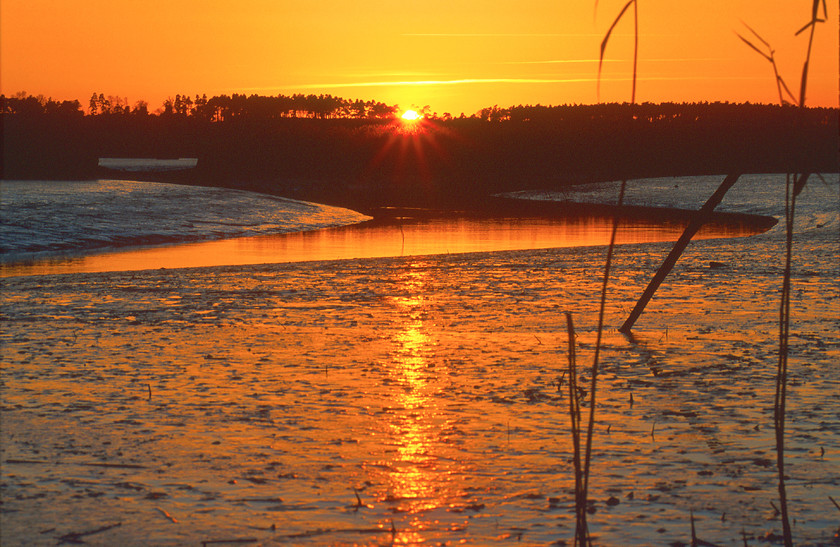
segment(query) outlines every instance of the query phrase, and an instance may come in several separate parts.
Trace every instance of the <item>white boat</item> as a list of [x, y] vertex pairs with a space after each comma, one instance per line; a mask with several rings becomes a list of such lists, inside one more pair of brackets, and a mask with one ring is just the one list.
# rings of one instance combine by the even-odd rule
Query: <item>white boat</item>
[[197, 158], [160, 159], [151, 158], [99, 158], [98, 166], [108, 169], [129, 172], [155, 172], [184, 170], [194, 168], [197, 164]]

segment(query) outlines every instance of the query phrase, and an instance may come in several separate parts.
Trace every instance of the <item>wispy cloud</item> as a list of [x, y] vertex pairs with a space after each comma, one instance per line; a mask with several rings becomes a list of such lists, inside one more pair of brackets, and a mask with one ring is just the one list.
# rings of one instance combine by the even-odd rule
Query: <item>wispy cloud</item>
[[575, 33], [571, 34], [567, 33], [402, 33], [401, 36], [414, 37], [475, 37], [479, 38], [488, 37], [599, 37], [599, 34], [591, 33]]
[[[428, 86], [486, 85], [491, 84], [562, 84], [595, 82], [599, 79], [595, 77], [576, 77], [574, 78], [472, 78], [450, 79], [377, 81], [318, 83], [301, 84], [282, 86], [282, 89], [298, 90], [313, 89], [362, 88], [389, 87]], [[709, 77], [673, 76], [650, 76], [635, 78], [639, 81], [680, 81], [709, 80]], [[601, 78], [601, 82], [621, 82], [632, 81], [632, 76], [622, 77]], [[719, 77], [715, 80], [746, 80], [757, 79], [753, 77], [734, 77]]]
[[[531, 65], [554, 64], [596, 64], [600, 61], [597, 59], [567, 59], [563, 60], [543, 60], [521, 61], [509, 61], [501, 62], [501, 64], [518, 65]], [[606, 59], [605, 62], [614, 62], [615, 60]]]
[[[548, 60], [512, 61], [503, 62], [500, 64], [521, 65], [536, 65], [559, 64], [587, 64], [598, 63], [599, 59], [552, 59]], [[674, 62], [678, 63], [693, 62], [719, 62], [732, 60], [724, 58], [655, 58], [651, 59], [644, 59], [643, 62], [660, 63]], [[627, 63], [632, 62], [632, 58], [626, 59], [604, 59], [603, 63], [618, 62]]]
[[348, 88], [369, 87], [433, 86], [439, 86], [473, 84], [537, 84], [568, 83], [594, 81], [594, 79], [588, 78], [545, 79], [531, 78], [464, 78], [462, 79], [440, 80], [414, 80], [392, 81], [355, 82], [310, 84], [305, 84], [289, 86], [290, 89]]
[[[600, 41], [603, 37], [603, 33], [594, 32], [592, 33], [433, 33], [400, 33], [399, 36], [412, 37], [446, 37], [469, 38], [503, 37], [522, 38], [540, 38], [544, 37], [553, 38], [596, 38]], [[683, 37], [686, 33], [658, 33], [645, 33], [644, 36], [649, 37]], [[623, 32], [621, 33], [613, 33], [612, 36], [633, 37], [634, 33]]]

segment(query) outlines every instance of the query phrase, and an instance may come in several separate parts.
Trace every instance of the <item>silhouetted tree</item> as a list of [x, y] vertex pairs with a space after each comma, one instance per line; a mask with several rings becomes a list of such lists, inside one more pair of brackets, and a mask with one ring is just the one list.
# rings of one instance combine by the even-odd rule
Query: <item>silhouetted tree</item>
[[148, 102], [141, 100], [136, 102], [132, 113], [141, 116], [146, 116], [149, 114], [148, 107]]

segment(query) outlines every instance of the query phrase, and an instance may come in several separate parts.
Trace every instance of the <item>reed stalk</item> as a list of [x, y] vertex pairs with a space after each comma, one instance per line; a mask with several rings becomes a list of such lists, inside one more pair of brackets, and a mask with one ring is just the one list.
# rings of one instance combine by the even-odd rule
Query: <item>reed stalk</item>
[[578, 389], [575, 344], [575, 333], [571, 312], [565, 312], [567, 325], [568, 341], [568, 372], [569, 402], [573, 451], [573, 459], [575, 482], [575, 509], [576, 521], [574, 545], [586, 546], [591, 544], [589, 538], [586, 511], [586, 496], [583, 465], [581, 459], [581, 422], [580, 401]]
[[[768, 61], [772, 66], [774, 73], [774, 77], [778, 91], [780, 104], [791, 104], [796, 103], [796, 99], [778, 72], [778, 68], [775, 59], [775, 51], [769, 43], [765, 40], [754, 30], [744, 22], [744, 26], [768, 49], [766, 53], [750, 41], [736, 32], [736, 35], [751, 48]], [[792, 101], [786, 100], [783, 94], [783, 89], [792, 100]]]
[[[588, 421], [584, 462], [584, 494], [588, 493], [593, 432], [594, 428], [598, 370], [603, 331], [607, 291], [618, 226], [618, 217], [614, 217], [610, 241], [607, 252], [604, 275], [602, 283], [596, 340], [591, 375], [589, 416]], [[622, 207], [626, 188], [626, 181], [622, 181], [619, 193], [618, 207]]]
[[[607, 31], [600, 45], [600, 53], [598, 69], [597, 86], [596, 92], [598, 102], [600, 102], [600, 84], [603, 61], [606, 48], [610, 37], [614, 29], [630, 7], [632, 5], [634, 9], [634, 52], [632, 76], [631, 104], [635, 104], [638, 51], [638, 4], [637, 0], [629, 0], [624, 6], [616, 17]], [[597, 10], [597, 0], [595, 6]]]
[[[581, 421], [580, 398], [578, 390], [573, 320], [571, 313], [566, 312], [569, 349], [569, 386], [570, 416], [572, 425], [573, 457], [575, 472], [575, 504], [576, 520], [575, 545], [591, 546], [591, 540], [589, 536], [587, 518], [588, 492], [591, 464], [592, 446], [594, 431], [598, 370], [603, 331], [607, 291], [619, 220], [617, 214], [613, 219], [610, 242], [608, 248], [600, 299], [597, 332], [591, 374], [589, 410], [584, 454], [581, 458]], [[636, 0], [629, 0], [613, 22], [601, 44], [598, 78], [598, 83], [600, 87], [600, 75], [604, 54], [611, 33], [629, 7], [633, 4], [634, 12], [635, 41], [632, 86], [632, 103], [635, 103], [638, 44], [638, 13]], [[623, 180], [619, 191], [618, 207], [622, 207], [626, 188], [626, 180]]]
[[[575, 472], [575, 502], [576, 522], [575, 545], [591, 545], [588, 529], [587, 515], [588, 493], [593, 436], [594, 432], [598, 369], [604, 321], [607, 290], [618, 225], [618, 217], [614, 217], [602, 286], [595, 347], [591, 374], [589, 410], [584, 451], [581, 455], [581, 421], [580, 396], [578, 387], [575, 346], [575, 334], [571, 312], [566, 312], [568, 338], [569, 386], [570, 415], [572, 427], [573, 457]], [[623, 180], [620, 190], [618, 202], [619, 208], [623, 203], [626, 185]]]
[[778, 489], [784, 542], [786, 547], [793, 545], [787, 499], [785, 477], [785, 452], [784, 437], [786, 410], [790, 321], [790, 306], [793, 234], [796, 199], [806, 184], [810, 174], [786, 176], [786, 200], [785, 204], [786, 232], [785, 264], [781, 294], [779, 326], [779, 341], [778, 360], [774, 406], [774, 420], [778, 477]]
[[792, 237], [793, 215], [795, 204], [795, 199], [791, 199], [791, 191], [790, 176], [786, 176], [786, 254], [780, 306], [778, 363], [777, 367], [776, 386], [774, 405], [774, 421], [778, 477], [778, 489], [784, 541], [786, 546], [792, 545], [792, 534], [789, 520], [785, 481], [784, 437], [788, 356], [790, 299], [790, 278], [792, 250]]
[[[779, 342], [775, 397], [774, 402], [774, 418], [778, 479], [778, 490], [784, 542], [786, 547], [792, 547], [793, 543], [787, 499], [785, 479], [785, 448], [784, 441], [788, 370], [790, 323], [790, 306], [793, 234], [796, 200], [806, 184], [810, 173], [786, 175], [785, 220], [785, 262], [779, 311]], [[797, 35], [810, 28], [807, 51], [802, 71], [798, 104], [800, 108], [805, 108], [808, 71], [817, 23], [826, 21], [818, 17], [820, 5], [822, 5], [824, 16], [827, 20], [827, 6], [824, 0], [813, 0], [810, 21], [795, 34]], [[754, 45], [742, 37], [740, 38], [772, 63], [777, 82], [783, 82], [778, 74], [771, 46], [754, 31], [749, 30], [768, 47], [769, 55], [763, 53]], [[785, 103], [780, 90], [780, 102]]]
[[[784, 543], [786, 547], [793, 545], [787, 502], [784, 467], [784, 434], [786, 410], [790, 321], [790, 304], [793, 233], [796, 199], [809, 179], [809, 173], [787, 175], [785, 204], [786, 236], [785, 265], [783, 277], [779, 323], [779, 343], [774, 412], [779, 493]], [[809, 29], [809, 39], [801, 76], [799, 100], [795, 101], [801, 109], [805, 106], [809, 66], [817, 24], [827, 20], [827, 6], [825, 0], [813, 0], [810, 21], [798, 31], [797, 35]], [[648, 300], [682, 253], [680, 240], [657, 273], [628, 319], [619, 330], [627, 333], [643, 310]], [[632, 94], [635, 103], [638, 42], [638, 27], [637, 0], [628, 0], [609, 28], [602, 42], [598, 71], [598, 98], [600, 102], [600, 78], [604, 54], [611, 33], [630, 6], [634, 6], [635, 36]], [[774, 49], [755, 31], [747, 26], [754, 36], [764, 44], [768, 51], [764, 52], [749, 40], [738, 34], [739, 38], [771, 63], [781, 105], [786, 103], [783, 90], [793, 99], [793, 95], [778, 72]], [[606, 268], [602, 297], [595, 361], [593, 365], [592, 394], [590, 413], [590, 430], [594, 419], [595, 385], [603, 315], [603, 309], [613, 243], [611, 241]], [[738, 180], [739, 174], [730, 174], [698, 213], [692, 223], [702, 224], [704, 208], [710, 213], [726, 192]], [[586, 460], [583, 471], [585, 479], [582, 485], [585, 497], [588, 484], [590, 438], [588, 435]], [[683, 236], [686, 245], [693, 235], [690, 224]], [[692, 545], [696, 542], [693, 517], [692, 513]], [[575, 451], [579, 451], [579, 423]], [[818, 17], [821, 5], [824, 18]], [[622, 197], [626, 181], [622, 183]], [[576, 473], [580, 463], [576, 459]], [[578, 505], [576, 495], [576, 510]], [[576, 475], [576, 489], [578, 484]]]

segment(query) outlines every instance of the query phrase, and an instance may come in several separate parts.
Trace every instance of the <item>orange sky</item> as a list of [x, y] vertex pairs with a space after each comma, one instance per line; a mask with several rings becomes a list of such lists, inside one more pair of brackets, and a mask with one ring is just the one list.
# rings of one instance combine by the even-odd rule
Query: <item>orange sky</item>
[[[352, 99], [374, 99], [404, 107], [429, 105], [432, 111], [470, 114], [491, 105], [596, 103], [597, 58], [600, 40], [626, 0], [600, 0], [596, 13], [594, 0], [319, 0], [307, 1], [271, 0], [1, 0], [0, 5], [0, 91], [8, 95], [21, 91], [61, 99], [79, 99], [85, 107], [92, 92], [128, 97], [130, 105], [141, 98], [157, 109], [167, 96], [234, 93], [262, 94], [329, 93]], [[793, 36], [809, 19], [811, 0], [780, 1], [750, 0], [639, 0], [640, 54], [637, 101], [687, 101], [778, 102], [771, 65], [739, 40], [734, 32], [750, 33], [740, 21], [745, 21], [774, 46], [781, 74], [796, 93], [807, 46], [807, 35]], [[829, 22], [818, 27], [809, 81], [807, 105], [838, 106], [838, 17], [836, 2], [829, 2]], [[625, 18], [608, 47], [601, 88], [601, 101], [629, 101], [632, 51], [632, 18]]]

